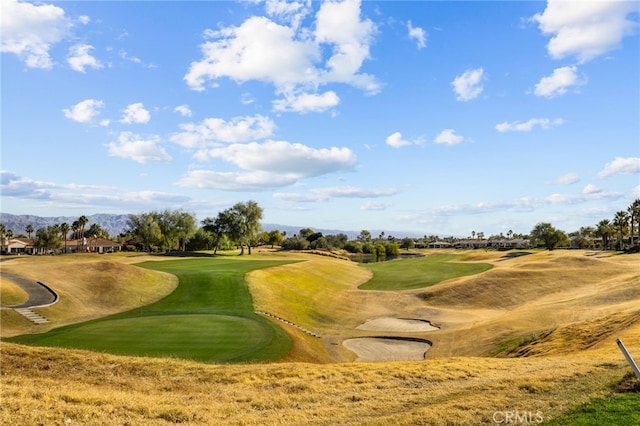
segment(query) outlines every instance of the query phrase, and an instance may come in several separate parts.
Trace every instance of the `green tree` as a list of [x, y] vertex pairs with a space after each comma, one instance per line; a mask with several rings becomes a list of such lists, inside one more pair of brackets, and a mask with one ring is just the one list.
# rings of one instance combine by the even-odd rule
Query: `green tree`
[[547, 250], [552, 250], [558, 246], [562, 244], [567, 242], [568, 238], [564, 232], [556, 229], [549, 223], [538, 223], [533, 229], [530, 233], [531, 238], [542, 243]]
[[406, 237], [404, 238], [403, 238], [401, 243], [401, 247], [407, 250], [407, 251], [414, 248], [415, 246], [415, 242], [413, 239], [413, 238]]
[[364, 243], [370, 243], [372, 242], [372, 238], [371, 233], [367, 230], [362, 230], [358, 236], [356, 237], [357, 241]]
[[158, 220], [158, 213], [154, 212], [149, 212], [136, 215], [134, 214], [130, 214], [127, 220], [128, 233], [129, 232], [142, 242], [145, 251], [150, 252], [152, 245], [158, 245], [162, 239], [162, 235]]
[[43, 248], [46, 253], [60, 249], [63, 243], [60, 240], [60, 235], [59, 228], [55, 226], [48, 226], [45, 228], [41, 228], [36, 231], [36, 240], [35, 245], [39, 248]]
[[280, 246], [284, 240], [284, 237], [282, 233], [278, 230], [273, 230], [268, 233], [268, 238], [267, 242], [269, 245], [270, 243], [272, 248], [276, 245]]
[[247, 245], [249, 256], [251, 253], [251, 242], [257, 240], [257, 235], [261, 228], [261, 221], [263, 213], [263, 209], [254, 201], [249, 201], [245, 203], [240, 202], [232, 207], [232, 212], [238, 217], [234, 224], [238, 228], [234, 230], [241, 247], [241, 251], [240, 255], [244, 255], [244, 245]]

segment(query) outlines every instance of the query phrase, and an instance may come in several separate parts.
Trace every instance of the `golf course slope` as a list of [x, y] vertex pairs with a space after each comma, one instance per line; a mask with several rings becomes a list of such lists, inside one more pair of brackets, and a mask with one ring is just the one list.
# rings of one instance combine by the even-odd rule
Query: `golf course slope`
[[[639, 423], [640, 401], [630, 368], [614, 341], [620, 338], [638, 361], [640, 357], [640, 255], [558, 250], [520, 253], [475, 251], [453, 252], [446, 262], [481, 265], [477, 274], [465, 275], [454, 264], [444, 279], [417, 289], [414, 276], [403, 282], [401, 260], [387, 262], [397, 273], [393, 289], [362, 289], [363, 284], [373, 282], [377, 269], [330, 257], [299, 254], [259, 253], [251, 256], [272, 266], [252, 269], [247, 262], [221, 259], [228, 270], [248, 268], [245, 277], [254, 310], [271, 314], [263, 318], [286, 332], [292, 343], [289, 351], [276, 362], [216, 364], [166, 357], [127, 356], [74, 349], [0, 342], [2, 365], [0, 420], [3, 424], [130, 424], [161, 425], [172, 424], [373, 424], [385, 425], [434, 424], [489, 424], [513, 411], [546, 421], [565, 418], [584, 404], [618, 400], [622, 388], [628, 424]], [[46, 282], [62, 294], [59, 303], [36, 311], [53, 320], [49, 328], [121, 312], [173, 305], [177, 297], [175, 275], [160, 271], [171, 267], [166, 258], [92, 257], [12, 260], [2, 267]], [[383, 338], [431, 343], [423, 359], [413, 361], [361, 362], [344, 341]], [[2, 309], [2, 337], [21, 334], [20, 325], [11, 321], [13, 312]], [[108, 309], [83, 287], [91, 283], [101, 288], [109, 283]], [[130, 265], [144, 260], [163, 260], [155, 270]], [[115, 279], [100, 280], [118, 269], [127, 282]], [[150, 288], [140, 303], [138, 279]], [[45, 271], [51, 282], [40, 279]], [[589, 415], [597, 422], [599, 413]]]

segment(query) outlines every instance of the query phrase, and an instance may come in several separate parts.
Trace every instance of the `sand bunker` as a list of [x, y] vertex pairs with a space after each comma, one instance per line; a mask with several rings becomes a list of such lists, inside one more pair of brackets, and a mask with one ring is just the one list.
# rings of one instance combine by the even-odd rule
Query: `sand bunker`
[[346, 348], [356, 353], [357, 355], [356, 361], [400, 361], [423, 360], [427, 351], [428, 351], [432, 344], [428, 340], [408, 338], [384, 337], [367, 337], [344, 340], [343, 344]]
[[365, 323], [357, 327], [357, 329], [373, 331], [411, 332], [425, 332], [438, 330], [439, 328], [432, 325], [429, 321], [420, 319], [409, 319], [385, 317], [366, 321]]

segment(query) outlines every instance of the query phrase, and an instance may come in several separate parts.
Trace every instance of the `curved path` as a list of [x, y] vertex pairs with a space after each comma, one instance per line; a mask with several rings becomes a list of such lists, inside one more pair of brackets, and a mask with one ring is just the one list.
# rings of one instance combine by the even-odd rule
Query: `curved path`
[[29, 308], [43, 306], [52, 304], [56, 302], [58, 298], [57, 294], [48, 287], [42, 284], [20, 276], [15, 274], [8, 273], [3, 271], [2, 276], [11, 281], [27, 292], [29, 298], [26, 302], [19, 305], [9, 306], [8, 307], [13, 309], [20, 308]]

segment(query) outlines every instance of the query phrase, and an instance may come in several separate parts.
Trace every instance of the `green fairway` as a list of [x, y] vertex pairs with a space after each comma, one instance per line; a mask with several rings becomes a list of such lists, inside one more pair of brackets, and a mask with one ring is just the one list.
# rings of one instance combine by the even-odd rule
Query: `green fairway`
[[550, 425], [583, 426], [618, 425], [640, 425], [640, 394], [636, 392], [632, 393], [614, 395], [605, 399], [597, 399], [583, 405], [560, 417], [553, 419], [547, 423]]
[[462, 256], [452, 254], [434, 254], [424, 257], [405, 259], [399, 259], [383, 262], [363, 264], [362, 266], [369, 269], [373, 272], [373, 278], [358, 288], [368, 290], [405, 290], [423, 288], [453, 278], [481, 273], [492, 268], [492, 265], [485, 263], [463, 263], [454, 262]]
[[179, 279], [179, 285], [173, 293], [151, 305], [97, 320], [56, 329], [47, 333], [18, 336], [7, 340], [14, 342], [44, 346], [59, 346], [130, 355], [178, 357], [208, 362], [219, 362], [266, 361], [278, 359], [288, 352], [292, 344], [290, 338], [277, 326], [253, 312], [253, 302], [244, 278], [248, 271], [279, 265], [287, 262], [244, 259], [207, 258], [142, 263], [138, 266], [175, 274]]

